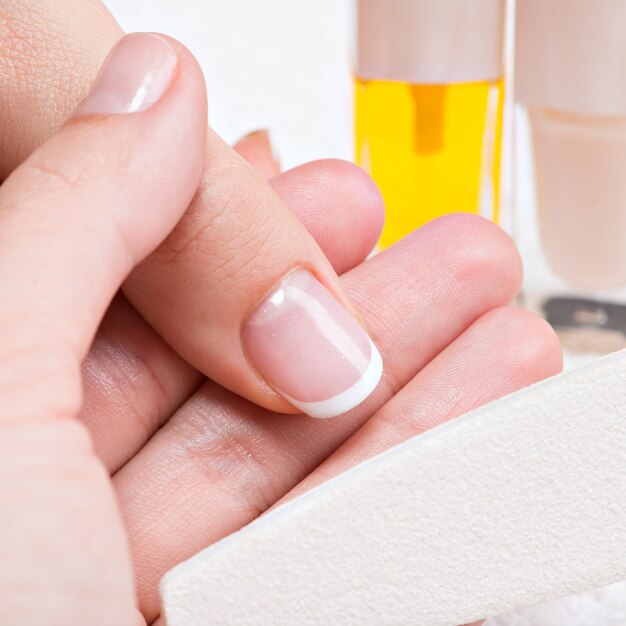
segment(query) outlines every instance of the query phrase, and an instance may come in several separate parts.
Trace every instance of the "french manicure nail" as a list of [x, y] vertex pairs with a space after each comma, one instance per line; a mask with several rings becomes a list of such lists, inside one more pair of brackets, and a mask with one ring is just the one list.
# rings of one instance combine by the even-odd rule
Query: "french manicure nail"
[[241, 330], [244, 349], [251, 361], [268, 383], [289, 402], [310, 416], [323, 418], [336, 416], [353, 408], [366, 399], [376, 387], [382, 374], [382, 360], [379, 352], [365, 331], [331, 293], [308, 270], [300, 269], [288, 274], [267, 297], [255, 308]]
[[134, 33], [124, 37], [116, 44], [105, 61], [86, 98], [78, 107], [75, 114], [110, 114], [131, 113], [144, 111], [158, 101], [170, 84], [177, 61], [176, 51], [165, 39], [153, 33]]

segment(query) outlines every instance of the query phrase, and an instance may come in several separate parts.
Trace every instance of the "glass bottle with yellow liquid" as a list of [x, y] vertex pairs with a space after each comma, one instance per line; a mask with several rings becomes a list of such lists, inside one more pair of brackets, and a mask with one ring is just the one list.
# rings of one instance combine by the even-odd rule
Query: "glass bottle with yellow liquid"
[[380, 187], [386, 205], [387, 217], [380, 244], [385, 247], [435, 217], [458, 211], [480, 214], [496, 221], [498, 216], [503, 100], [503, 53], [505, 0], [356, 0], [355, 124], [356, 161], [369, 172]]

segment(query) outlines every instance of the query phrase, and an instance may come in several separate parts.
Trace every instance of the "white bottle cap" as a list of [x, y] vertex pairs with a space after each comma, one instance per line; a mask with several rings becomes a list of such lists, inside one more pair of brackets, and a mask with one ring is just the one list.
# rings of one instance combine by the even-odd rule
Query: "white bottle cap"
[[516, 99], [524, 103], [579, 113], [616, 116], [626, 115], [626, 0], [518, 0], [516, 19]]
[[421, 84], [441, 84], [499, 79], [503, 71], [504, 0], [357, 0], [356, 55], [355, 72], [360, 78], [390, 80]]

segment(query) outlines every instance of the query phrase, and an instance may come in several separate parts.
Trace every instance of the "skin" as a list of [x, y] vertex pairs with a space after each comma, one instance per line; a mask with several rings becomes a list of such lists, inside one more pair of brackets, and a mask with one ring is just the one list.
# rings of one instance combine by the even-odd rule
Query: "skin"
[[[159, 619], [158, 581], [167, 568], [254, 519], [263, 512], [381, 450], [498, 397], [560, 371], [559, 342], [545, 322], [527, 312], [509, 306], [522, 280], [519, 257], [509, 237], [487, 221], [464, 214], [434, 221], [376, 257], [364, 261], [380, 232], [384, 207], [375, 186], [359, 168], [336, 161], [321, 161], [280, 174], [263, 133], [246, 137], [232, 153], [206, 126], [205, 86], [196, 62], [178, 43], [179, 75], [156, 106], [138, 115], [77, 118], [63, 124], [86, 93], [102, 60], [121, 32], [107, 11], [96, 2], [61, 0], [7, 0], [0, 11], [0, 128], [0, 174], [5, 181], [0, 190], [0, 298], [3, 303], [0, 347], [0, 622], [21, 624], [145, 624]], [[223, 313], [234, 321], [219, 352], [194, 350], [193, 339], [208, 321], [188, 318], [192, 310], [208, 310], [220, 294], [218, 276], [209, 291], [181, 292], [182, 278], [207, 269], [199, 264], [211, 250], [216, 269], [233, 255], [200, 236], [213, 207], [223, 201], [225, 216], [239, 217], [248, 210], [245, 196], [229, 203], [229, 189], [215, 182], [226, 162], [236, 184], [280, 210], [282, 227], [304, 242], [339, 297], [355, 310], [379, 348], [386, 366], [383, 380], [369, 400], [343, 416], [327, 421], [276, 413], [293, 411], [235, 358], [234, 332], [241, 322], [242, 298], [226, 302]], [[250, 297], [260, 299], [277, 271], [293, 260], [284, 250], [259, 272], [268, 282]], [[185, 235], [194, 243], [189, 254], [171, 256], [172, 241]], [[230, 390], [217, 384], [227, 371], [236, 385]], [[156, 295], [174, 304], [155, 314]], [[150, 222], [137, 210], [135, 206], [151, 206]]]

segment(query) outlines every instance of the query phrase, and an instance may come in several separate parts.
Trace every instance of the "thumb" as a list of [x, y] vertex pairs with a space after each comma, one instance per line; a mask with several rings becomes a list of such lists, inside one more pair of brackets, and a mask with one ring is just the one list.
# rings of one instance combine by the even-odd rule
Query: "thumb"
[[201, 172], [206, 131], [205, 87], [199, 68], [188, 52], [174, 41], [152, 34], [136, 34], [123, 38], [111, 52], [89, 95], [66, 126], [19, 167], [0, 188], [0, 300], [3, 304], [0, 318], [0, 623], [30, 626], [72, 624], [137, 626], [131, 562], [109, 478], [94, 454], [86, 431], [74, 418], [81, 403], [79, 367], [108, 304], [131, 268], [160, 243], [179, 219], [195, 191]]

